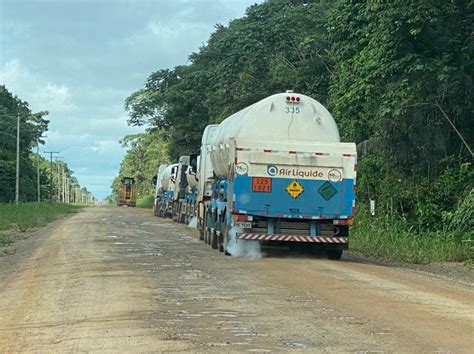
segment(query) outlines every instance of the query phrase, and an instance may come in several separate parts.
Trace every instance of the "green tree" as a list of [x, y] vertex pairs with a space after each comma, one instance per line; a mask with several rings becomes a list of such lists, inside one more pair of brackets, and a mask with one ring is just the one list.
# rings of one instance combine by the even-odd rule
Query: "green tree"
[[15, 196], [16, 151], [17, 117], [20, 116], [20, 197], [22, 201], [36, 200], [36, 169], [30, 157], [31, 149], [38, 144], [42, 144], [41, 136], [47, 130], [49, 122], [44, 118], [49, 112], [44, 112], [32, 113], [28, 106], [27, 102], [22, 101], [17, 97], [12, 95], [4, 86], [0, 86], [0, 202], [8, 202], [14, 200]]
[[121, 141], [122, 146], [129, 148], [125, 156], [122, 161], [119, 174], [114, 180], [112, 184], [112, 189], [116, 194], [120, 186], [122, 177], [134, 177], [136, 181], [138, 195], [141, 196], [153, 194], [154, 188], [151, 183], [152, 178], [156, 175], [158, 166], [169, 161], [167, 153], [167, 144], [165, 136], [161, 133], [157, 131], [148, 131], [150, 132], [125, 136]]
[[[400, 0], [389, 2], [351, 2], [339, 1], [329, 20], [332, 59], [335, 63], [335, 75], [331, 83], [329, 107], [337, 119], [344, 138], [358, 143], [360, 155], [360, 196], [378, 199], [381, 204], [427, 224], [439, 223], [441, 212], [456, 206], [458, 200], [469, 188], [458, 166], [473, 159], [470, 150], [474, 139], [474, 125], [472, 119], [474, 108], [472, 99], [474, 66], [472, 58], [474, 46], [472, 41], [473, 3], [464, 1], [439, 2], [435, 1], [410, 1]], [[454, 173], [458, 175], [449, 186], [437, 182]]]

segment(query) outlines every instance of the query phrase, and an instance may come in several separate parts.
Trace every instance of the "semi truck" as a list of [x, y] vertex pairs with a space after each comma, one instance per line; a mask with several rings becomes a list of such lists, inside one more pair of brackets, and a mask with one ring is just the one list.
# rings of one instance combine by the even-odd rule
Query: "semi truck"
[[355, 212], [355, 200], [357, 156], [355, 143], [341, 143], [337, 126], [332, 116], [323, 105], [308, 96], [289, 91], [268, 97], [230, 116], [217, 126], [212, 127], [212, 137], [201, 147], [200, 170], [204, 172], [203, 161], [209, 161], [212, 173], [208, 170], [200, 179], [198, 191], [200, 204], [198, 218], [201, 237], [213, 247], [225, 252], [231, 237], [236, 237], [235, 242], [257, 241], [263, 244], [282, 245], [298, 244], [315, 251], [326, 250], [330, 259], [339, 259], [348, 247], [350, 226]]
[[160, 165], [157, 171], [163, 171], [157, 174], [156, 194], [154, 200], [154, 215], [162, 217], [167, 217], [172, 215], [174, 195], [175, 185], [177, 172], [178, 168], [178, 164], [173, 164], [169, 165]]
[[187, 179], [186, 172], [188, 168], [190, 160], [190, 156], [180, 156], [177, 167], [173, 193], [172, 214], [173, 220], [184, 224], [185, 216], [185, 200], [186, 192], [188, 185]]
[[155, 185], [155, 194], [154, 198], [153, 211], [155, 216], [159, 216], [160, 197], [163, 193], [164, 191], [162, 181], [161, 181], [164, 171], [168, 166], [168, 164], [163, 164], [158, 167], [157, 173], [154, 177], [151, 183]]

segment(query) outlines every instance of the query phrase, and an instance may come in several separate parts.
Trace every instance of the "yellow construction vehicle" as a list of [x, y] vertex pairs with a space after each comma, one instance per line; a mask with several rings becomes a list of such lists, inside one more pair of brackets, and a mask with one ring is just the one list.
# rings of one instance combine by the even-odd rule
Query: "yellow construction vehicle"
[[128, 206], [135, 207], [136, 205], [137, 193], [135, 179], [131, 177], [123, 177], [121, 183], [118, 193], [118, 198], [117, 205], [120, 206], [126, 205]]

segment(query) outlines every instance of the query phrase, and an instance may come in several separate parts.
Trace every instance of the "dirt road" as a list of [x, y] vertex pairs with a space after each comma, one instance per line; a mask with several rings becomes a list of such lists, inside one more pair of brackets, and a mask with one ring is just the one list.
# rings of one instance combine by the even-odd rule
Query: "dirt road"
[[473, 351], [473, 296], [472, 286], [414, 271], [376, 265], [345, 256], [340, 262], [297, 255], [274, 254], [257, 261], [227, 257], [199, 241], [195, 230], [152, 216], [150, 211], [130, 208], [92, 207], [78, 214], [56, 222], [45, 228], [32, 233], [29, 238], [15, 244], [16, 253], [0, 258], [0, 352], [111, 352], [208, 351], [219, 352], [240, 351], [275, 352], [290, 351], [313, 352], [448, 352], [467, 353]]

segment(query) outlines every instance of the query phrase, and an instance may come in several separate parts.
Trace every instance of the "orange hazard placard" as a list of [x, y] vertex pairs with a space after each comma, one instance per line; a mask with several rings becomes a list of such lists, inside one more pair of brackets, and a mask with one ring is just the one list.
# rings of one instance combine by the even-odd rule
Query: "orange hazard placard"
[[271, 178], [257, 177], [253, 177], [252, 180], [252, 191], [255, 192], [271, 192], [272, 190], [272, 180]]

